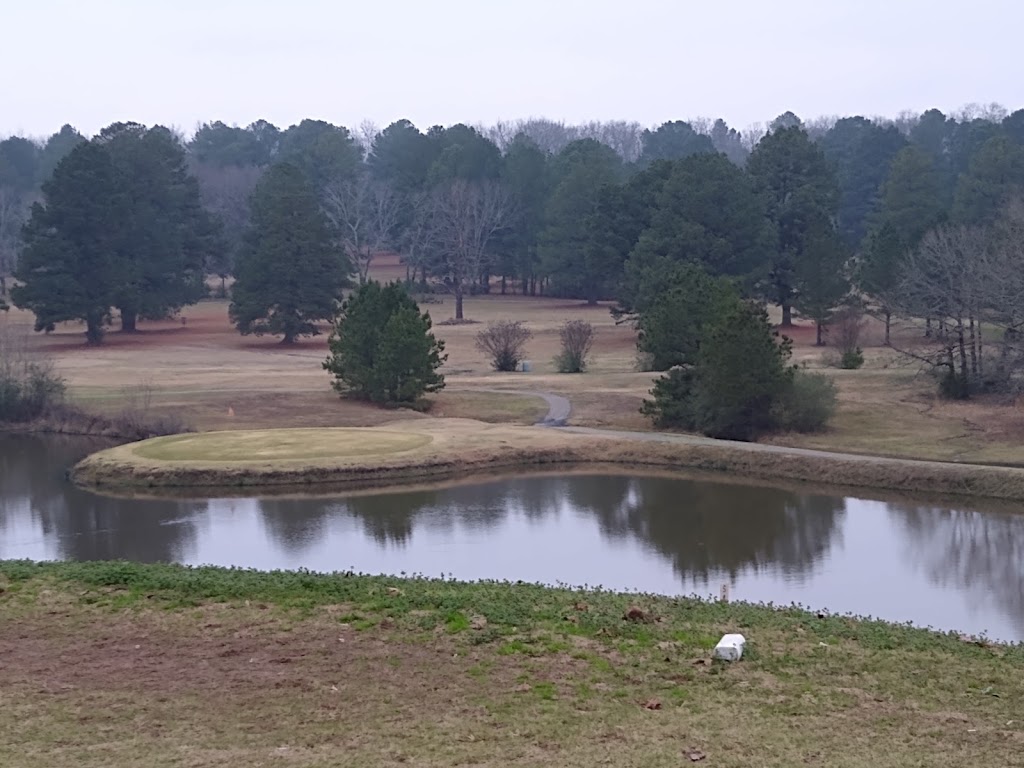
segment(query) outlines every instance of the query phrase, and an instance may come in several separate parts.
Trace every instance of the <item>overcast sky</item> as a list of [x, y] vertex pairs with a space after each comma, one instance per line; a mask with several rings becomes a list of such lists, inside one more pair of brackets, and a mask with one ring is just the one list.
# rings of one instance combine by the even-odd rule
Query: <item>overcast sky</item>
[[35, 0], [0, 0], [0, 73], [0, 134], [45, 135], [70, 122], [87, 134], [117, 120], [160, 123], [191, 132], [199, 122], [217, 120], [244, 125], [260, 117], [284, 127], [308, 116], [354, 127], [367, 118], [382, 126], [405, 116], [420, 126], [540, 116], [571, 121], [630, 119], [649, 124], [701, 115], [724, 118], [736, 127], [769, 120], [789, 108], [804, 118], [827, 114], [892, 114], [936, 106], [948, 112], [970, 102], [1000, 102], [1012, 110], [1024, 106], [1024, 69], [1019, 44], [1024, 8], [1019, 0], [627, 0]]

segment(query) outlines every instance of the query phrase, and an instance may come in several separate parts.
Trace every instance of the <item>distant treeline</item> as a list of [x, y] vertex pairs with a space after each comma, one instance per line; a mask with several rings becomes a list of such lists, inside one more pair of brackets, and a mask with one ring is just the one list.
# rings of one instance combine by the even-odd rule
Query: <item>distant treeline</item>
[[[110, 155], [109, 179], [99, 156], [82, 166], [81, 194], [93, 197], [78, 213], [103, 219], [103, 231], [122, 230], [98, 250], [122, 255], [108, 263], [110, 273], [83, 267], [93, 281], [117, 282], [115, 290], [91, 303], [94, 314], [108, 301], [130, 319], [159, 315], [195, 299], [201, 273], [228, 277], [253, 249], [250, 200], [267, 168], [285, 163], [298, 171], [316, 200], [334, 246], [353, 277], [364, 279], [371, 260], [384, 250], [401, 253], [411, 282], [454, 293], [460, 317], [463, 293], [497, 290], [620, 302], [624, 311], [639, 311], [665, 284], [674, 264], [689, 264], [734, 281], [744, 293], [782, 305], [787, 323], [793, 310], [820, 323], [852, 290], [889, 312], [904, 257], [917, 249], [925, 235], [941, 225], [989, 226], [1024, 187], [1024, 113], [991, 106], [948, 116], [937, 110], [888, 120], [854, 117], [803, 122], [790, 112], [742, 134], [721, 120], [673, 121], [649, 130], [629, 121], [572, 126], [545, 120], [528, 120], [485, 127], [458, 125], [421, 130], [403, 119], [379, 131], [365, 124], [356, 131], [310, 119], [283, 130], [263, 120], [244, 127], [205, 123], [188, 140], [165, 129], [117, 123], [89, 141]], [[41, 236], [61, 226], [42, 215], [59, 191], [44, 186], [62, 159], [86, 139], [69, 126], [42, 143], [14, 136], [0, 143], [0, 278], [46, 283], [38, 298], [19, 302], [36, 310], [44, 329], [80, 310], [44, 311], [47, 292], [88, 290], [72, 280], [53, 284], [46, 262], [69, 242]], [[162, 284], [175, 271], [187, 272], [169, 292]], [[104, 208], [102, 190], [125, 199]], [[34, 202], [43, 202], [38, 218], [30, 214]], [[148, 163], [146, 146], [162, 159]]]

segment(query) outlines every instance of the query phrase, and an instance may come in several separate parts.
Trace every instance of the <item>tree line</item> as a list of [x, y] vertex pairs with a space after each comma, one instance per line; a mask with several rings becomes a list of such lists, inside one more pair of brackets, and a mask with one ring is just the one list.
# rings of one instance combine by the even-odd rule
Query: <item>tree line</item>
[[949, 117], [936, 109], [891, 121], [855, 117], [806, 123], [788, 112], [761, 129], [740, 133], [720, 120], [693, 124], [676, 120], [648, 130], [630, 122], [569, 126], [539, 119], [479, 128], [461, 124], [422, 131], [404, 119], [380, 131], [365, 125], [356, 131], [307, 119], [284, 130], [262, 120], [243, 128], [217, 122], [201, 125], [189, 141], [165, 128], [116, 123], [88, 141], [67, 125], [43, 144], [12, 136], [0, 144], [0, 289], [16, 274], [14, 302], [35, 312], [40, 330], [70, 318], [85, 321], [89, 340], [98, 341], [114, 309], [124, 331], [132, 331], [138, 318], [163, 317], [204, 294], [204, 274], [236, 277], [231, 315], [242, 332], [281, 334], [288, 342], [330, 318], [345, 286], [366, 280], [372, 259], [385, 250], [401, 253], [410, 283], [453, 294], [459, 320], [465, 294], [498, 290], [618, 302], [623, 313], [642, 313], [664, 289], [675, 266], [686, 263], [733, 282], [742, 294], [779, 304], [786, 327], [795, 312], [815, 322], [822, 333], [837, 306], [853, 293], [868, 300], [887, 320], [896, 310], [904, 272], [927, 235], [942, 226], [990, 227], [1024, 183], [1024, 109], [1011, 114], [992, 106]]

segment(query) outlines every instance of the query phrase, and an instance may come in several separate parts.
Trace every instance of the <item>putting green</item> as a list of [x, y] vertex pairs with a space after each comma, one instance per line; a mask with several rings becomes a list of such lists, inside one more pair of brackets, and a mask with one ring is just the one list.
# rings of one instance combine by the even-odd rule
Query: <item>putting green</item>
[[342, 428], [322, 429], [283, 429], [217, 432], [177, 435], [149, 440], [135, 446], [133, 452], [141, 458], [175, 462], [234, 463], [280, 461], [304, 461], [328, 459], [369, 459], [410, 451], [428, 444], [432, 441], [431, 435], [414, 432], [400, 432], [375, 429]]

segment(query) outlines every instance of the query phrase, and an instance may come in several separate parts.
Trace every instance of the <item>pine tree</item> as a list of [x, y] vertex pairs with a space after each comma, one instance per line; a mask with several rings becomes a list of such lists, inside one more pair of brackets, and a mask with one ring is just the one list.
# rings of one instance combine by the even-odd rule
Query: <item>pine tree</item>
[[318, 334], [316, 322], [333, 318], [344, 288], [349, 285], [353, 269], [343, 252], [334, 245], [328, 223], [318, 204], [317, 199], [302, 172], [293, 164], [283, 163], [270, 167], [260, 181], [251, 198], [251, 225], [245, 236], [245, 244], [238, 260], [229, 316], [242, 334], [271, 334], [283, 336], [282, 343], [293, 343], [298, 336]]
[[443, 342], [436, 340], [431, 331], [431, 322], [428, 313], [420, 313], [418, 306], [400, 284], [383, 285], [372, 281], [360, 285], [344, 303], [335, 322], [335, 327], [329, 341], [331, 355], [324, 363], [324, 368], [334, 376], [334, 387], [342, 396], [384, 403], [412, 403], [426, 393], [439, 391], [444, 385], [444, 377], [436, 372], [446, 358]]
[[816, 326], [816, 344], [820, 347], [823, 343], [823, 327], [830, 321], [834, 310], [849, 291], [849, 283], [845, 275], [847, 253], [839, 234], [829, 220], [819, 217], [808, 224], [803, 244], [794, 261], [794, 282], [795, 288], [794, 307], [800, 314], [814, 321]]
[[756, 188], [763, 194], [767, 203], [769, 217], [777, 228], [778, 244], [766, 282], [765, 298], [780, 305], [783, 313], [782, 326], [791, 326], [791, 309], [796, 293], [796, 261], [802, 258], [809, 224], [821, 215], [833, 221], [838, 211], [839, 192], [835, 177], [820, 147], [810, 140], [806, 132], [798, 126], [778, 128], [761, 140], [751, 155], [747, 167], [754, 180]]
[[52, 177], [42, 188], [43, 202], [35, 204], [24, 232], [25, 247], [16, 276], [20, 284], [12, 290], [12, 300], [16, 306], [32, 311], [36, 317], [35, 330], [51, 329], [57, 323], [72, 320], [85, 321], [87, 341], [99, 344], [114, 301], [115, 281], [120, 268], [117, 257], [119, 226], [116, 215], [124, 203], [124, 192], [110, 155], [103, 146], [89, 142], [79, 144], [57, 166]]
[[693, 409], [697, 428], [708, 436], [729, 439], [749, 440], [775, 426], [774, 407], [778, 399], [792, 385], [793, 369], [787, 366], [792, 344], [786, 338], [780, 343], [763, 306], [737, 301], [730, 309], [722, 313], [709, 327], [698, 358]]
[[217, 228], [201, 204], [198, 183], [189, 173], [185, 149], [172, 132], [160, 125], [149, 129], [134, 123], [113, 124], [102, 131], [97, 140], [106, 146], [119, 173], [123, 194], [120, 199], [122, 207], [117, 215], [119, 236], [119, 267], [115, 276], [114, 306], [120, 310], [122, 332], [135, 332], [138, 319], [162, 319], [205, 295], [204, 268], [210, 254], [217, 250]]

